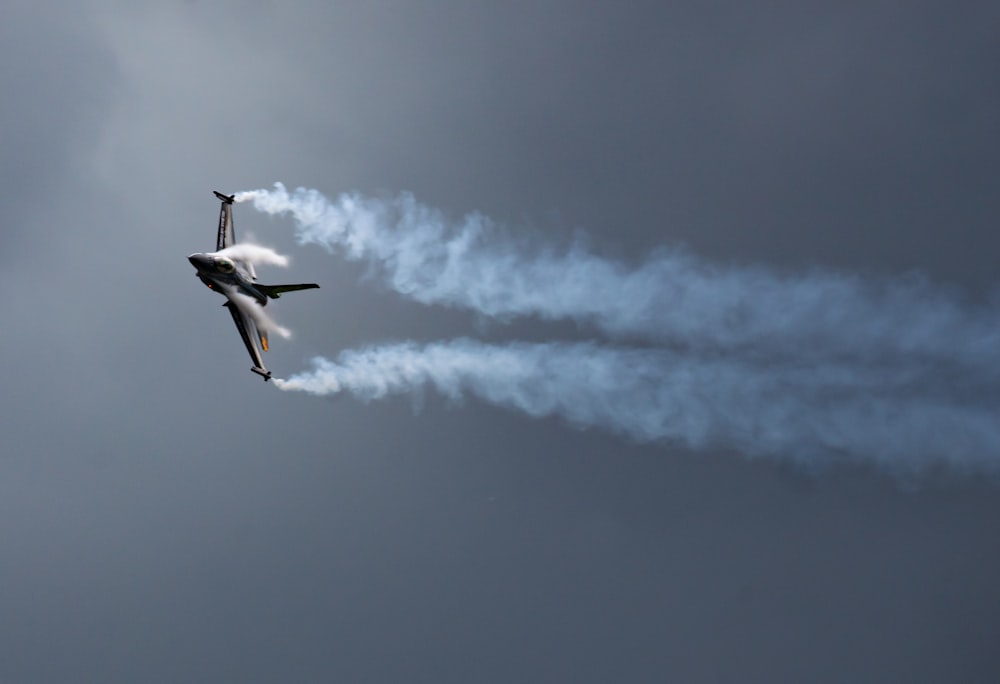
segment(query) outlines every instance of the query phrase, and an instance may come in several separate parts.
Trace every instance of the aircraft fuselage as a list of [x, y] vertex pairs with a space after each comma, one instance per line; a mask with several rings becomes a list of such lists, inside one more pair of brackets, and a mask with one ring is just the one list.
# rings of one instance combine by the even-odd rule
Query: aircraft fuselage
[[232, 260], [227, 258], [205, 253], [194, 253], [187, 258], [196, 269], [198, 277], [207, 287], [227, 297], [227, 292], [238, 292], [253, 298], [261, 305], [266, 305], [267, 296], [254, 286], [253, 280]]

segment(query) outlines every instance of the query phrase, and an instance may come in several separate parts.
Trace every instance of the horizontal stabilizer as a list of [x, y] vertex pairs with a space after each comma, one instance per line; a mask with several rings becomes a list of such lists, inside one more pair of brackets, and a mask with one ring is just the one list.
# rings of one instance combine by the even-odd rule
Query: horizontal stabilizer
[[251, 368], [251, 371], [263, 377], [265, 382], [270, 379], [272, 375], [271, 371], [260, 367], [255, 366]]
[[228, 204], [232, 204], [235, 198], [235, 194], [227, 196], [217, 191], [213, 191], [216, 197], [222, 201]]
[[319, 284], [310, 283], [306, 284], [265, 285], [259, 284], [254, 284], [254, 287], [271, 299], [275, 299], [279, 298], [281, 293], [309, 289], [319, 288]]

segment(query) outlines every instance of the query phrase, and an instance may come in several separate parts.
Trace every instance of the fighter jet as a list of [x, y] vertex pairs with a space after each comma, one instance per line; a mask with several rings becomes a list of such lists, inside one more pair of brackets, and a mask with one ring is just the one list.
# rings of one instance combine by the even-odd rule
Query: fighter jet
[[254, 301], [262, 307], [267, 304], [268, 298], [277, 299], [283, 292], [319, 288], [317, 284], [264, 285], [257, 282], [253, 264], [247, 259], [219, 252], [236, 244], [233, 225], [232, 210], [235, 195], [227, 195], [214, 191], [215, 196], [221, 200], [216, 249], [215, 253], [194, 253], [187, 258], [196, 269], [198, 278], [209, 288], [225, 296], [228, 300], [224, 305], [230, 312], [254, 365], [250, 370], [263, 377], [265, 381], [271, 378], [271, 372], [264, 367], [262, 352], [269, 349], [267, 329], [260, 328], [254, 314]]

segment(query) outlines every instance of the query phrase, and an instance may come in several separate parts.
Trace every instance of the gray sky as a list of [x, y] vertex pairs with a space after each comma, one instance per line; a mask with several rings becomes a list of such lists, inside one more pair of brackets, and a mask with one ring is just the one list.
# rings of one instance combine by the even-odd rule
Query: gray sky
[[[862, 463], [807, 472], [784, 459], [749, 458], [738, 449], [688, 449], [671, 442], [640, 443], [599, 429], [577, 429], [558, 417], [533, 418], [471, 398], [457, 405], [433, 393], [364, 403], [276, 391], [255, 377], [221, 300], [198, 283], [185, 256], [212, 248], [218, 204], [210, 193], [285, 185], [390, 196], [403, 190], [452, 217], [480, 210], [527, 240], [563, 242], [582, 229], [596, 253], [634, 264], [659, 247], [682, 244], [708, 261], [800, 273], [817, 269], [886, 278], [917, 272], [969, 307], [995, 299], [998, 121], [999, 10], [994, 3], [871, 2], [849, 8], [821, 2], [585, 3], [553, 2], [179, 3], [159, 8], [112, 2], [67, 3], [63, 11], [16, 1], [0, 23], [5, 228], [0, 235], [0, 285], [4, 292], [0, 482], [0, 680], [12, 682], [843, 682], [996, 682], [999, 672], [1000, 491], [990, 477], [940, 468], [908, 483]], [[273, 343], [268, 361], [277, 376], [305, 370], [311, 357], [382, 342], [470, 337], [490, 342], [590, 339], [587, 328], [526, 318], [507, 324], [402, 298], [360, 264], [295, 244], [292, 223], [239, 204], [235, 228], [293, 257], [290, 269], [260, 268], [261, 281], [317, 281], [323, 289], [282, 297], [273, 314], [296, 335]]]

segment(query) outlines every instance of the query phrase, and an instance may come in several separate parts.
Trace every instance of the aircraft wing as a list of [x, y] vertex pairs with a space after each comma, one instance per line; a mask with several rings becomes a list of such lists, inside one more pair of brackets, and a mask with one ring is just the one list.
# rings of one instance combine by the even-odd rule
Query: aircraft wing
[[[232, 206], [236, 195], [225, 195], [217, 191], [214, 191], [215, 196], [220, 199], [222, 203], [220, 209], [216, 251], [232, 246], [236, 243], [232, 211]], [[247, 274], [252, 280], [256, 280], [256, 274], [253, 264], [249, 261], [241, 260], [240, 264]]]
[[222, 201], [220, 212], [218, 230], [216, 251], [226, 248], [235, 244], [235, 237], [233, 225], [232, 210], [232, 206], [235, 195], [227, 196], [215, 190], [214, 195]]
[[252, 371], [264, 377], [265, 381], [270, 378], [271, 374], [264, 366], [261, 348], [257, 340], [266, 339], [266, 335], [261, 335], [254, 320], [230, 299], [224, 305], [229, 311], [243, 340], [249, 354], [254, 364]]

